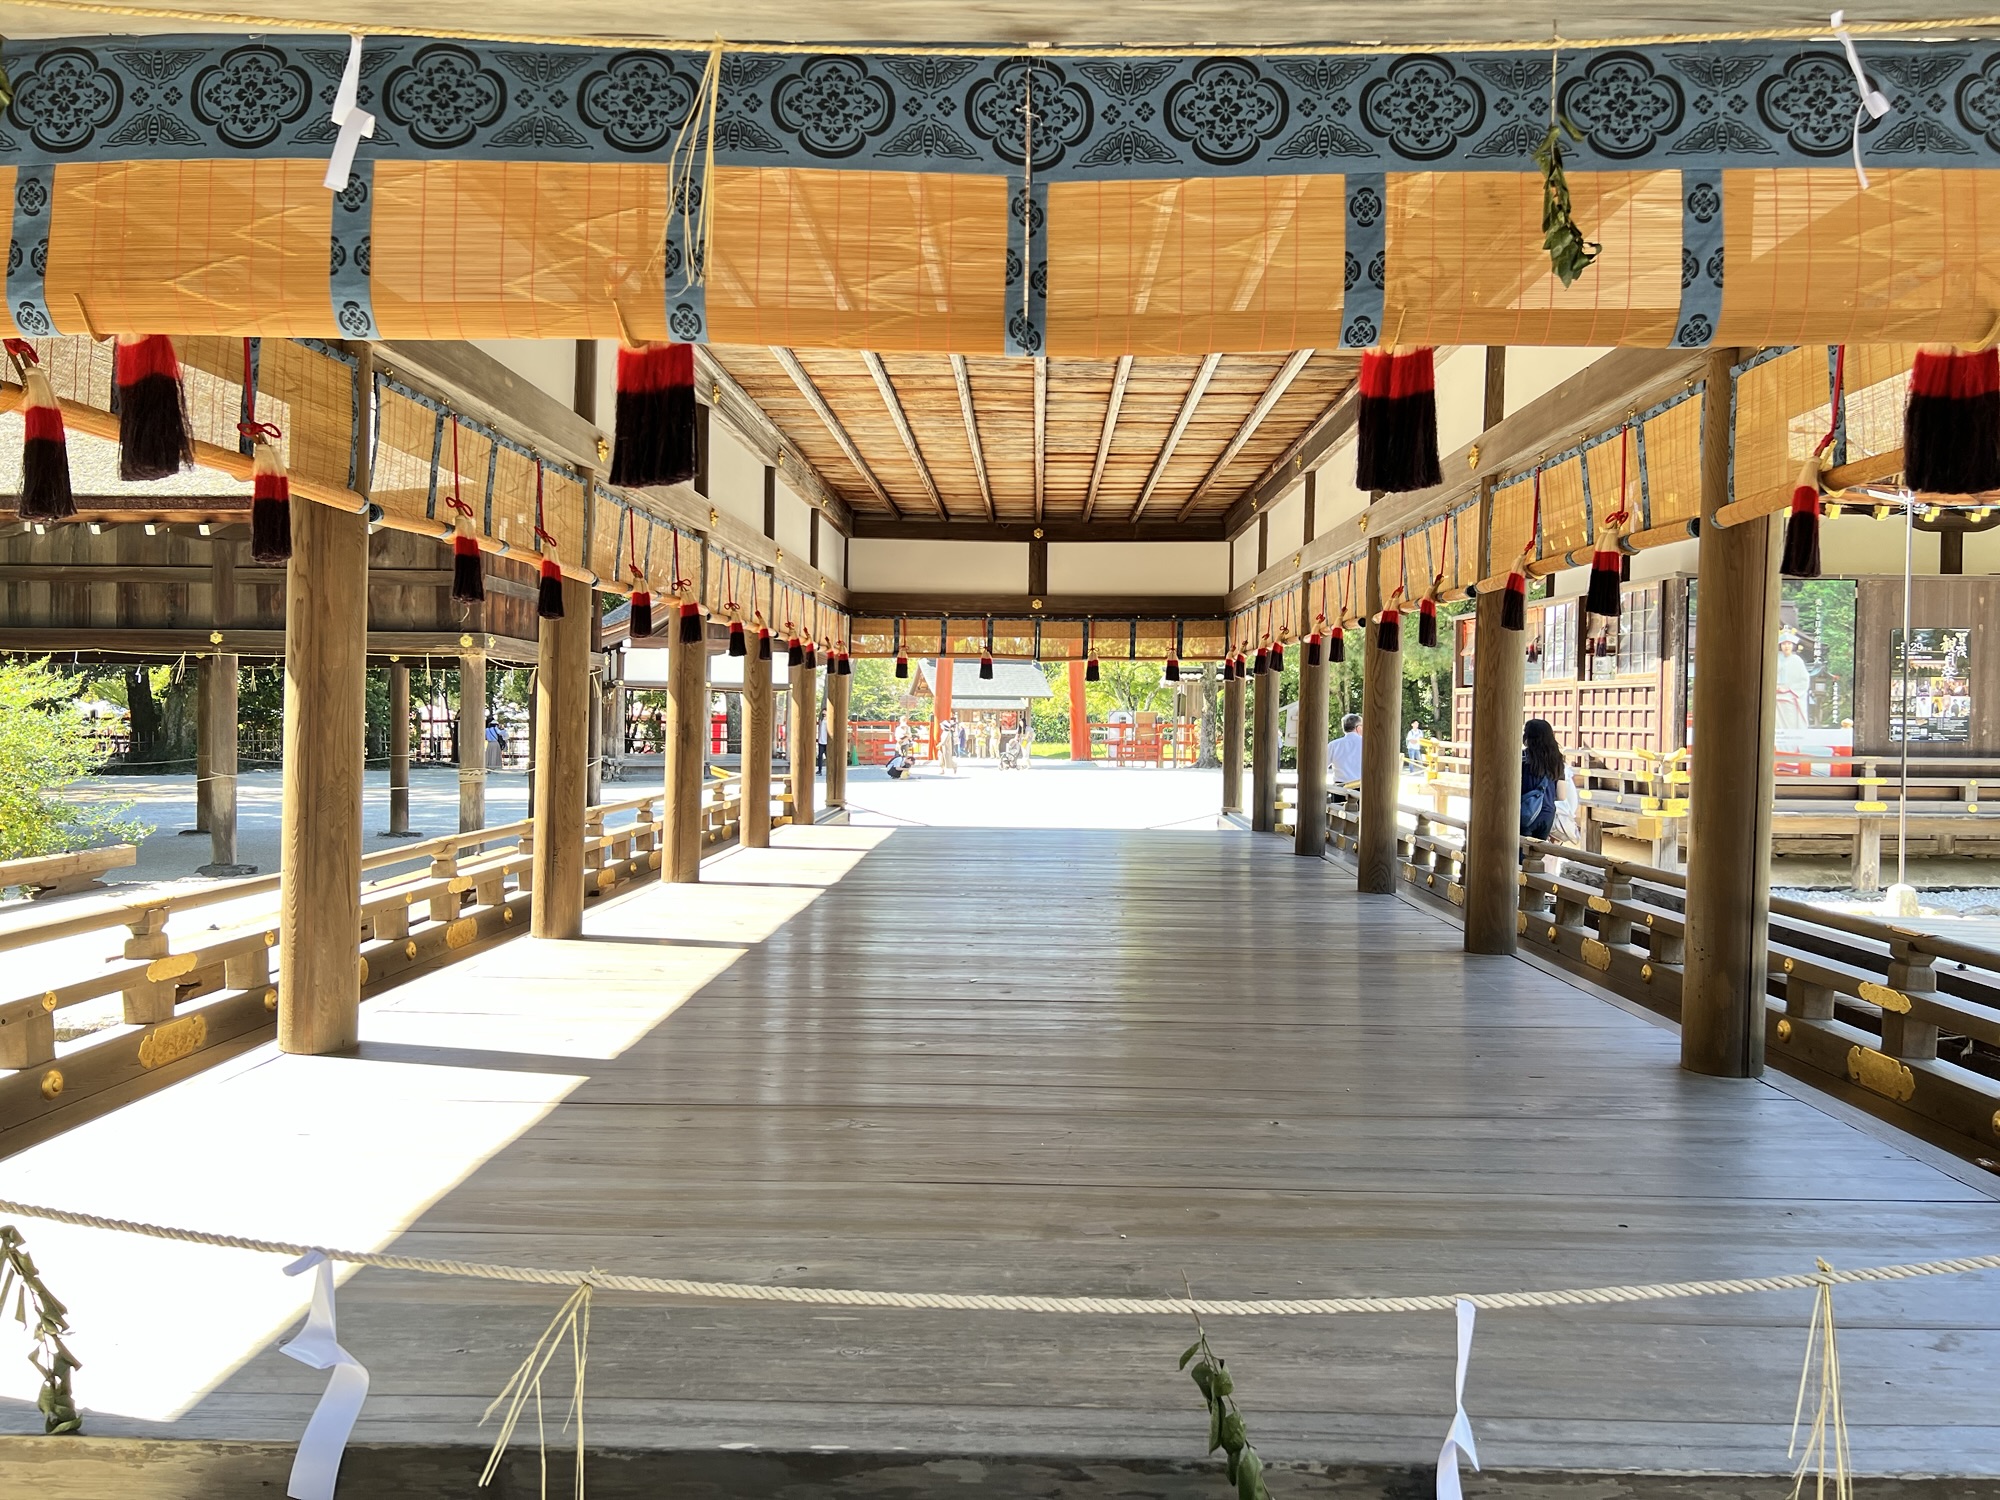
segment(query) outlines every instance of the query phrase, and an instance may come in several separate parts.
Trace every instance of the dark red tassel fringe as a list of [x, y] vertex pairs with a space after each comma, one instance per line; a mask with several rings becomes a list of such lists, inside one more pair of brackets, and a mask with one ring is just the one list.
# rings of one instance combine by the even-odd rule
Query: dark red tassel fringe
[[275, 444], [259, 440], [254, 445], [251, 521], [251, 556], [260, 564], [286, 563], [292, 551], [289, 480]]
[[679, 610], [679, 627], [678, 638], [680, 643], [685, 645], [701, 643], [704, 632], [698, 603], [687, 601], [681, 604]]
[[1401, 630], [1400, 613], [1394, 609], [1385, 609], [1379, 617], [1376, 641], [1378, 650], [1386, 652], [1399, 652], [1401, 648]]
[[1419, 646], [1425, 648], [1435, 648], [1438, 644], [1438, 628], [1436, 604], [1435, 600], [1426, 596], [1419, 604], [1418, 637]]
[[1168, 682], [1177, 682], [1181, 680], [1180, 666], [1177, 659], [1170, 657], [1167, 662], [1164, 673], [1164, 680]]
[[1524, 573], [1518, 569], [1508, 574], [1503, 595], [1500, 621], [1502, 628], [1509, 631], [1520, 632], [1525, 630], [1526, 600], [1526, 578]]
[[1589, 614], [1607, 618], [1617, 618], [1620, 612], [1621, 552], [1614, 547], [1609, 549], [1601, 546], [1594, 552], [1586, 597], [1586, 610]]
[[1096, 682], [1100, 680], [1099, 661], [1094, 655], [1087, 659], [1085, 669], [1085, 682]]
[[743, 623], [739, 621], [730, 621], [727, 654], [732, 657], [743, 658], [747, 655], [746, 633]]
[[17, 354], [23, 364], [23, 473], [18, 505], [19, 518], [29, 521], [55, 521], [74, 516], [75, 509], [62, 412], [45, 374], [36, 363], [32, 346], [21, 340], [7, 340], [7, 348]]
[[1404, 353], [1372, 352], [1362, 355], [1357, 416], [1357, 486], [1364, 491], [1399, 493], [1431, 488], [1443, 482], [1438, 451], [1434, 356], [1431, 348], [1418, 348]]
[[1915, 357], [1904, 424], [1904, 480], [1912, 491], [1945, 494], [1975, 494], [2000, 488], [2000, 349], [1963, 352], [1945, 348], [1922, 348]]
[[165, 477], [193, 466], [194, 456], [187, 421], [179, 364], [171, 339], [163, 335], [118, 336], [115, 364], [120, 430], [120, 478], [127, 481], [145, 481]]
[[806, 660], [804, 646], [800, 638], [796, 636], [791, 636], [788, 642], [788, 667], [797, 668], [803, 666]]
[[1821, 503], [1816, 458], [1808, 460], [1793, 493], [1786, 529], [1780, 568], [1783, 576], [1808, 579], [1819, 577], [1821, 571], [1819, 527]]
[[648, 639], [654, 634], [654, 626], [652, 596], [649, 591], [641, 589], [633, 592], [630, 601], [630, 634], [633, 639]]
[[565, 615], [563, 596], [563, 576], [557, 562], [551, 558], [544, 558], [540, 565], [537, 612], [540, 619], [561, 619]]
[[1336, 626], [1328, 637], [1328, 661], [1332, 664], [1342, 663], [1346, 660], [1345, 632], [1343, 627]]
[[471, 604], [483, 602], [485, 597], [480, 549], [476, 537], [463, 533], [456, 533], [453, 538], [453, 568], [452, 599], [458, 604]]
[[981, 657], [978, 676], [982, 680], [992, 680], [994, 675], [993, 668], [993, 660], [990, 655]]
[[899, 679], [907, 679], [909, 675], [909, 661], [907, 655], [899, 654], [895, 660], [894, 676]]
[[616, 485], [638, 487], [676, 483], [694, 479], [698, 468], [695, 408], [693, 346], [684, 344], [648, 344], [635, 349], [620, 348], [616, 370], [615, 432], [611, 482]]
[[770, 661], [772, 657], [771, 634], [767, 628], [760, 628], [758, 640], [758, 660], [763, 661]]

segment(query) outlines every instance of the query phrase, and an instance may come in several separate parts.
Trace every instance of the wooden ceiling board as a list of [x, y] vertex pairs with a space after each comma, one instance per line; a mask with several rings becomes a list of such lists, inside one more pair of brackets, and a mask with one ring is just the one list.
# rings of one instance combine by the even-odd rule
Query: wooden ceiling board
[[[1274, 352], [1220, 358], [1142, 512], [1147, 520], [1211, 520], [1223, 513], [1301, 438], [1352, 384], [1359, 358], [1347, 353], [1314, 353], [1221, 473], [1201, 487], [1292, 356]], [[1130, 520], [1204, 365], [1200, 357], [1141, 357], [1134, 359], [1099, 485], [1093, 520], [1116, 524]], [[987, 517], [951, 361], [945, 354], [884, 355], [881, 363], [950, 520], [973, 522]], [[1117, 359], [1049, 360], [1043, 520], [1069, 522], [1082, 519], [1117, 370]], [[1034, 361], [976, 356], [965, 362], [997, 521], [1035, 521]], [[936, 520], [936, 509], [873, 376], [859, 353], [809, 350], [796, 356], [905, 519]], [[892, 518], [770, 350], [719, 346], [715, 355], [858, 515]]]

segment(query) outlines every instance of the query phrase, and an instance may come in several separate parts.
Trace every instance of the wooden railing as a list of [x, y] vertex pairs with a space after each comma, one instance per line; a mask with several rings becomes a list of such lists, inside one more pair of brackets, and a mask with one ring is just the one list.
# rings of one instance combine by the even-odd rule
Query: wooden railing
[[[1860, 915], [1782, 898], [1771, 899], [1767, 943], [1766, 1048], [1772, 1065], [1840, 1090], [1854, 1101], [1904, 1126], [1921, 1123], [1985, 1157], [2000, 1140], [2000, 951]], [[1566, 846], [1524, 839], [1517, 928], [1525, 947], [1581, 969], [1616, 993], [1679, 1020], [1683, 971], [1685, 874]], [[1407, 803], [1398, 810], [1398, 861], [1405, 883], [1428, 898], [1453, 908], [1463, 904], [1464, 820]], [[1351, 852], [1358, 839], [1359, 800], [1328, 807], [1329, 843]]]
[[[206, 1064], [186, 1060], [272, 1029], [283, 977], [274, 905], [280, 877], [274, 873], [179, 890], [161, 887], [134, 899], [103, 898], [0, 915], [0, 954], [124, 931], [120, 953], [106, 962], [99, 947], [66, 963], [77, 975], [0, 1001], [0, 1071], [0, 1108], [0, 1152], [10, 1149], [21, 1132], [114, 1087], [128, 1095]], [[524, 820], [400, 846], [365, 856], [356, 949], [364, 996], [379, 992], [413, 967], [451, 959], [483, 941], [526, 928], [532, 885], [534, 823]], [[592, 806], [585, 817], [586, 890], [601, 895], [661, 866], [663, 794], [653, 793]], [[731, 775], [703, 786], [703, 846], [712, 847], [737, 837], [741, 821], [741, 779]], [[67, 1010], [117, 996], [120, 1021], [66, 1044], [57, 1043], [57, 1019]], [[788, 778], [772, 778], [773, 823], [789, 822], [791, 796]]]

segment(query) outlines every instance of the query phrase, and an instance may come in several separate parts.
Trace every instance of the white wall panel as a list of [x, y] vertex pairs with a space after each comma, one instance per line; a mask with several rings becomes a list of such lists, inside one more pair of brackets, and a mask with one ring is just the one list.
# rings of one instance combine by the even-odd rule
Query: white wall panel
[[1268, 539], [1267, 555], [1273, 564], [1299, 550], [1304, 541], [1304, 486], [1302, 481], [1286, 491], [1266, 509], [1265, 518], [1268, 525]]
[[[808, 560], [810, 547], [810, 519], [812, 508], [780, 474], [776, 482], [775, 527], [775, 541], [788, 555], [803, 563]], [[762, 521], [760, 495], [760, 511], [757, 523], [760, 530]]]
[[969, 593], [1026, 593], [1029, 547], [1024, 543], [857, 538], [848, 547], [848, 586], [855, 591], [929, 594], [962, 591]]
[[1206, 596], [1223, 594], [1227, 585], [1227, 544], [1218, 542], [1051, 543], [1049, 549], [1049, 592], [1056, 595]]
[[763, 523], [763, 491], [765, 467], [760, 457], [743, 442], [724, 422], [712, 419], [710, 425], [709, 470], [709, 501], [714, 507], [761, 534]]

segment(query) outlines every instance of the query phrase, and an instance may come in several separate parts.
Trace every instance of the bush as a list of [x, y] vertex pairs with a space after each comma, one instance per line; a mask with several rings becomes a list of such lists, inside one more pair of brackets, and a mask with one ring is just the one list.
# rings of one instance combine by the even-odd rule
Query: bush
[[53, 673], [46, 659], [37, 661], [0, 659], [0, 860], [35, 857], [143, 838], [152, 828], [125, 816], [131, 804], [82, 801], [69, 790], [70, 784], [96, 769], [98, 747], [70, 705], [82, 683]]

